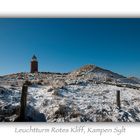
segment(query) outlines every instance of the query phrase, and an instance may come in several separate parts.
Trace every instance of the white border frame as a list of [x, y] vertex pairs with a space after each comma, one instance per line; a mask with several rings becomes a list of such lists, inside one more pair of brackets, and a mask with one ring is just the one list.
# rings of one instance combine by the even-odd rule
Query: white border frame
[[[23, 17], [30, 18], [65, 18], [65, 17], [69, 18], [73, 17], [74, 18], [130, 18], [139, 18], [140, 16], [140, 1], [138, 0], [4, 0], [2, 1], [0, 0], [0, 17], [3, 18], [25, 18]], [[110, 140], [115, 139], [132, 139], [138, 137], [139, 137], [139, 123], [92, 123], [88, 124], [86, 123], [76, 124], [78, 123], [63, 124], [31, 123], [1, 123], [0, 126], [0, 135], [1, 139], [18, 139], [19, 140], [32, 139], [36, 140], [41, 139], [49, 139], [51, 140], [56, 139], [81, 139], [85, 140], [86, 138], [91, 139], [106, 139]], [[79, 133], [75, 134], [69, 133], [68, 134], [64, 133], [58, 133], [54, 134], [50, 133], [46, 133], [40, 134], [36, 133], [32, 133], [26, 134], [28, 133], [16, 134], [14, 131], [15, 127], [20, 128], [24, 128], [29, 126], [38, 127], [46, 127], [51, 128], [52, 126], [56, 127], [69, 128], [76, 125], [86, 125], [86, 127], [93, 126], [91, 127], [98, 128], [109, 128], [114, 129], [114, 127], [118, 127], [118, 128], [123, 126], [126, 128], [126, 132], [121, 135], [117, 136], [118, 135], [106, 134], [101, 136], [97, 134], [84, 134], [84, 135]]]

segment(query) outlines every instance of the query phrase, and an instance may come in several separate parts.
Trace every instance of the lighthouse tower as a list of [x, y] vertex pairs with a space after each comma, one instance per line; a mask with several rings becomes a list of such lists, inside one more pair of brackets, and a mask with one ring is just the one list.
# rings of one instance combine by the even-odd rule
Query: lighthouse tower
[[37, 58], [34, 54], [31, 61], [31, 73], [33, 73], [38, 72], [38, 63]]

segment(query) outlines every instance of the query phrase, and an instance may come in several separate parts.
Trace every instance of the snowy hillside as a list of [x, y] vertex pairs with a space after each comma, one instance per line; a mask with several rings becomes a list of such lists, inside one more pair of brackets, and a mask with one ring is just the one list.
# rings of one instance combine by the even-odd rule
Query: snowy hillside
[[[26, 73], [22, 73], [3, 76], [0, 82], [0, 121], [15, 121], [19, 114], [20, 106], [21, 91], [21, 87], [24, 81], [28, 79], [31, 83], [28, 89], [27, 104], [26, 117], [26, 121], [41, 122], [140, 122], [140, 83], [133, 80], [107, 70], [97, 67], [93, 65], [87, 65], [79, 69], [70, 73], [60, 74], [62, 73], [40, 73], [36, 74]], [[121, 109], [118, 108], [116, 102], [116, 91], [120, 89]]]
[[74, 78], [80, 79], [89, 80], [101, 82], [119, 83], [132, 84], [140, 84], [140, 81], [137, 81], [123, 76], [108, 70], [98, 67], [94, 65], [88, 65], [84, 66], [79, 69], [74, 71], [67, 76], [71, 79], [76, 79]]

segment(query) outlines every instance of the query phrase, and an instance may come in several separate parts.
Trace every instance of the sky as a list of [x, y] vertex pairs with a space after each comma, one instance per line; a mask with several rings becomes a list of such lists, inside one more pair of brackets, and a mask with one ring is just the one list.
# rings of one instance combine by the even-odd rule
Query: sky
[[98, 66], [126, 76], [135, 76], [140, 78], [140, 19], [131, 18], [133, 19], [107, 18], [0, 18], [0, 75], [21, 72], [30, 72], [30, 63], [31, 59], [34, 54], [37, 56], [39, 63], [39, 71], [56, 72], [69, 72], [87, 64], [93, 64]]

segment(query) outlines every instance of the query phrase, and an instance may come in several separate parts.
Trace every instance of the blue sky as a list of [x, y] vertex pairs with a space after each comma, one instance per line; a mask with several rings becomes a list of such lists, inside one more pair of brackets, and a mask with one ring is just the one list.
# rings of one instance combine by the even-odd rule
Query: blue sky
[[83, 18], [73, 19], [52, 18], [40, 19], [42, 18], [34, 19], [29, 18], [27, 19], [2, 19], [1, 17], [0, 22], [0, 75], [19, 72], [30, 72], [30, 60], [34, 53], [38, 57], [39, 63], [39, 70], [41, 71], [64, 72], [68, 72], [76, 69], [86, 64], [94, 64], [98, 66], [102, 67], [127, 76], [135, 76], [140, 77], [140, 19], [119, 19], [93, 18], [89, 18], [81, 19]]

